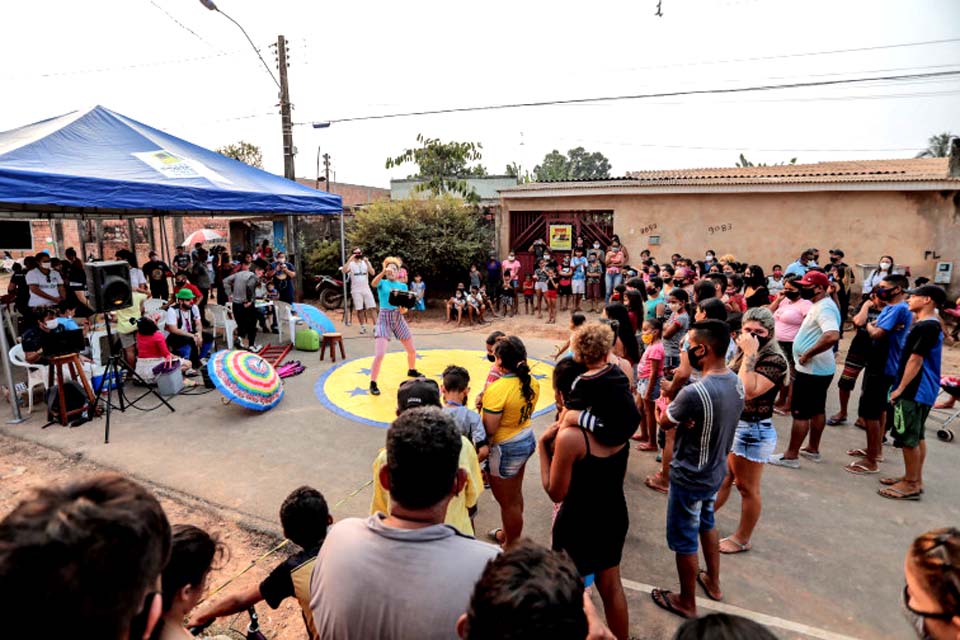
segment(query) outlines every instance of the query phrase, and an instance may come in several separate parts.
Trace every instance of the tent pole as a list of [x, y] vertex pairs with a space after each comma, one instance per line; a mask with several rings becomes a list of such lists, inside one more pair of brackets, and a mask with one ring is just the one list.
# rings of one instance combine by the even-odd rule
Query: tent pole
[[98, 260], [104, 260], [103, 224], [102, 219], [97, 218], [95, 222], [95, 227], [96, 239], [98, 250]]
[[156, 251], [156, 242], [154, 226], [154, 220], [153, 216], [146, 218], [147, 223], [146, 228], [147, 238], [149, 245], [149, 251]]
[[[343, 291], [343, 322], [345, 326], [350, 326], [349, 299], [347, 288], [347, 274], [341, 274]], [[339, 216], [340, 230], [341, 258], [341, 264], [346, 264], [345, 240], [344, 227], [344, 219], [345, 213], [342, 208]]]
[[[3, 367], [4, 376], [9, 393], [10, 402], [13, 415], [11, 419], [6, 422], [9, 424], [16, 424], [24, 422], [26, 419], [21, 415], [19, 404], [19, 397], [16, 391], [12, 373], [9, 355], [9, 346], [7, 340], [5, 322], [6, 318], [4, 317], [7, 313], [5, 308], [0, 307], [0, 351], [2, 351]], [[32, 393], [32, 389], [28, 389], [28, 393]]]

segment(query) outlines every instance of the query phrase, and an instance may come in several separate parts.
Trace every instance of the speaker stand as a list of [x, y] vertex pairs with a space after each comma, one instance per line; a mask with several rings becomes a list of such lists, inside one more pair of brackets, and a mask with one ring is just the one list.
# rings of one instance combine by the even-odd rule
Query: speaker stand
[[[117, 409], [123, 414], [128, 406], [133, 406], [148, 395], [152, 394], [173, 413], [175, 408], [129, 366], [124, 357], [122, 349], [118, 349], [113, 339], [109, 321], [106, 321], [106, 329], [110, 353], [107, 364], [96, 392], [98, 405], [102, 402], [105, 421], [104, 443], [109, 444], [110, 424], [112, 409]], [[124, 388], [125, 380], [134, 380], [146, 387], [146, 391], [133, 400], [126, 399]], [[114, 404], [111, 399], [114, 388], [117, 392], [118, 405]], [[102, 392], [105, 384], [111, 384], [104, 398]]]

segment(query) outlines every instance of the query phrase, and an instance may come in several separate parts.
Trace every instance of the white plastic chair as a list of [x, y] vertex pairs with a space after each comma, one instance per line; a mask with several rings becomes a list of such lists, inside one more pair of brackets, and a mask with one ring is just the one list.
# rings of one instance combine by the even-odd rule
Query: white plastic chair
[[[33, 389], [37, 386], [42, 386], [46, 391], [47, 385], [47, 367], [43, 365], [29, 363], [26, 361], [22, 345], [18, 344], [9, 350], [8, 356], [11, 363], [15, 366], [26, 368], [27, 372], [28, 413], [32, 413], [33, 403]], [[11, 398], [11, 402], [17, 402], [15, 390], [10, 390]]]
[[223, 329], [227, 349], [232, 349], [234, 342], [234, 334], [237, 324], [229, 310], [225, 306], [219, 305], [209, 305], [207, 308], [213, 317], [213, 331], [215, 336], [218, 327]]
[[293, 313], [293, 309], [291, 304], [279, 300], [274, 302], [275, 308], [277, 315], [279, 331], [279, 341], [283, 342], [284, 325], [286, 325], [290, 343], [294, 343], [296, 332], [296, 326], [301, 320]]
[[101, 338], [107, 335], [106, 331], [95, 331], [88, 334], [88, 340], [91, 350], [91, 358], [95, 364], [102, 364], [102, 359]]

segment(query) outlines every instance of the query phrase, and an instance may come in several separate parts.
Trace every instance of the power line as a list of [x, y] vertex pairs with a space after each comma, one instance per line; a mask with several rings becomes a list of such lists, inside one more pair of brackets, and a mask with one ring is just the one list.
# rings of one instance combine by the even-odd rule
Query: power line
[[340, 123], [434, 115], [538, 107], [589, 104], [608, 102], [684, 96], [732, 94], [736, 93], [858, 84], [873, 82], [883, 82], [954, 77], [960, 75], [960, 70], [857, 78], [776, 84], [766, 84], [743, 87], [696, 89], [610, 96], [523, 102], [417, 111], [340, 118], [299, 124]]
[[172, 21], [184, 30], [188, 32], [207, 45], [213, 47], [207, 41], [194, 31], [188, 27], [162, 7], [154, 0], [148, 0], [154, 7], [163, 13]]
[[633, 67], [624, 67], [617, 71], [629, 71], [662, 69], [693, 66], [701, 66], [747, 62], [755, 62], [802, 57], [809, 57], [881, 50], [954, 43], [960, 42], [960, 37], [943, 39], [862, 47], [852, 48], [783, 54], [714, 60], [675, 63], [660, 65], [649, 65]]
[[[190, 63], [197, 62], [241, 54], [246, 54], [245, 50], [235, 50], [200, 56], [196, 56], [176, 59], [121, 65], [61, 71], [54, 71], [38, 74], [33, 77], [45, 78], [121, 71], [152, 67]], [[4, 74], [0, 76], [8, 78], [28, 76], [28, 74], [17, 73], [13, 74]]]

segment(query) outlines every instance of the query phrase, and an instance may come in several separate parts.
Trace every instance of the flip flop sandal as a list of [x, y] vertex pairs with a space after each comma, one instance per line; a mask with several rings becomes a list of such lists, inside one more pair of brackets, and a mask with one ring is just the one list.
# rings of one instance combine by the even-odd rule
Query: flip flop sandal
[[843, 466], [844, 470], [851, 474], [858, 475], [865, 475], [878, 474], [880, 469], [872, 470], [866, 467], [859, 462], [854, 462], [849, 465]]
[[[846, 452], [848, 456], [864, 458], [868, 457], [867, 451], [861, 448], [851, 449]], [[877, 463], [885, 461], [882, 455], [877, 459]]]
[[[729, 542], [737, 547], [737, 550], [733, 551], [724, 551], [721, 547], [720, 552], [726, 554], [734, 554], [746, 552], [750, 551], [752, 549], [752, 545], [749, 543], [742, 543], [738, 542], [731, 537], [727, 537], [720, 540], [721, 544], [725, 541]], [[698, 577], [699, 580], [699, 574]]]
[[791, 413], [787, 410], [776, 407], [772, 410], [778, 415], [783, 416], [789, 416], [790, 414]]
[[651, 598], [658, 607], [685, 619], [689, 619], [691, 616], [681, 611], [675, 607], [669, 597], [672, 592], [668, 590], [655, 589], [651, 589]]
[[907, 493], [892, 487], [888, 487], [884, 489], [878, 490], [878, 494], [882, 497], [893, 500], [899, 500], [920, 501], [922, 490], [914, 493]]
[[838, 418], [833, 416], [826, 420], [826, 424], [830, 426], [839, 426], [847, 424], [847, 417]]
[[697, 575], [697, 582], [701, 587], [709, 598], [714, 601], [721, 601], [722, 597], [718, 598], [713, 595], [707, 587], [705, 580], [703, 578], [704, 575], [707, 575], [707, 572], [703, 570], [700, 570]]
[[804, 449], [799, 450], [799, 455], [807, 459], [818, 463], [822, 461], [822, 455], [818, 452], [810, 452]]
[[668, 489], [654, 483], [651, 479], [651, 476], [644, 479], [644, 484], [649, 488], [665, 495], [668, 494]]
[[657, 451], [658, 447], [645, 442], [640, 443], [636, 447], [637, 450], [646, 452]]

